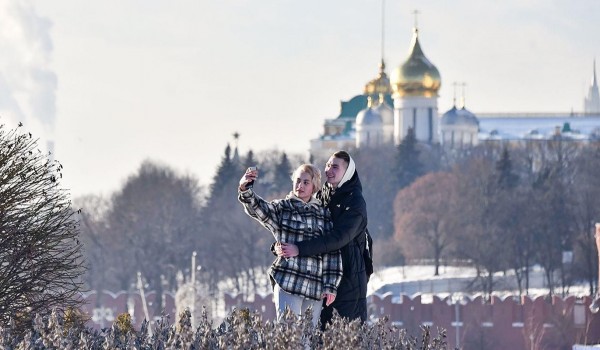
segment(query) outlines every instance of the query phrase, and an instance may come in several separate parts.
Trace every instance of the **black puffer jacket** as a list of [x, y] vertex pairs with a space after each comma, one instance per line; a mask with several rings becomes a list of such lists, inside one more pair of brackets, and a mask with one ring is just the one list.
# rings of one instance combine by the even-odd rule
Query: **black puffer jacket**
[[333, 223], [333, 231], [328, 235], [306, 241], [298, 242], [299, 255], [304, 256], [316, 255], [340, 249], [342, 254], [343, 270], [343, 277], [337, 291], [337, 295], [333, 306], [341, 315], [352, 319], [359, 318], [364, 321], [366, 317], [366, 303], [367, 279], [365, 267], [364, 255], [366, 240], [367, 214], [366, 205], [362, 193], [362, 187], [357, 171], [351, 178], [339, 188], [333, 189], [326, 183], [317, 196], [330, 211]]

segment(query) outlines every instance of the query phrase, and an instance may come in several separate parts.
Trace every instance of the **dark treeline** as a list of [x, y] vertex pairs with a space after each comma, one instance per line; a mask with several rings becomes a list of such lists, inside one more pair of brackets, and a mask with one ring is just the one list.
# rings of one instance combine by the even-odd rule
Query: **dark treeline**
[[166, 165], [145, 161], [136, 172], [125, 181], [121, 189], [107, 198], [89, 195], [76, 199], [76, 206], [84, 208], [81, 212], [81, 236], [89, 269], [84, 279], [89, 289], [125, 290], [132, 291], [137, 289], [137, 271], [142, 273], [145, 288], [152, 290], [175, 290], [182, 277], [189, 278], [192, 254], [196, 250], [197, 264], [200, 268], [195, 277], [208, 286], [212, 294], [220, 291], [219, 281], [228, 280], [226, 289], [231, 292], [247, 293], [266, 289], [269, 282], [252, 275], [258, 272], [262, 277], [273, 258], [269, 248], [273, 239], [271, 235], [245, 215], [237, 199], [237, 184], [247, 166], [259, 165], [260, 179], [255, 186], [255, 191], [266, 199], [282, 198], [291, 190], [291, 173], [296, 166], [306, 161], [297, 155], [291, 155], [278, 151], [268, 151], [255, 156], [252, 151], [240, 156], [227, 146], [209, 188], [202, 187], [194, 176], [179, 174]]
[[[495, 289], [493, 274], [499, 271], [515, 271], [522, 292], [527, 293], [530, 268], [537, 264], [544, 268], [549, 285], [565, 291], [576, 281], [588, 281], [590, 293], [594, 292], [597, 254], [592, 240], [594, 222], [600, 218], [600, 144], [558, 140], [522, 144], [485, 144], [464, 152], [446, 151], [438, 147], [418, 143], [410, 133], [400, 146], [353, 151], [369, 212], [369, 228], [375, 240], [375, 259], [378, 266], [404, 264], [413, 259], [429, 259], [438, 266], [457, 261], [475, 266], [480, 275], [476, 282], [489, 294]], [[273, 150], [255, 154], [251, 151], [241, 156], [227, 146], [209, 188], [202, 187], [194, 176], [178, 174], [167, 166], [147, 161], [109, 199], [90, 196], [79, 198], [76, 205], [83, 207], [81, 228], [89, 269], [85, 280], [90, 289], [131, 290], [136, 289], [136, 273], [141, 272], [149, 290], [175, 290], [181, 274], [189, 276], [191, 253], [197, 251], [197, 262], [201, 269], [197, 275], [215, 293], [222, 289], [219, 283], [228, 279], [228, 291], [245, 293], [266, 289], [269, 283], [253, 274], [263, 274], [273, 258], [269, 250], [271, 235], [245, 215], [237, 199], [237, 184], [246, 167], [259, 164], [260, 179], [255, 186], [256, 192], [266, 199], [281, 198], [291, 190], [290, 175], [294, 168], [307, 160], [300, 156]], [[310, 159], [322, 169], [326, 159]]]

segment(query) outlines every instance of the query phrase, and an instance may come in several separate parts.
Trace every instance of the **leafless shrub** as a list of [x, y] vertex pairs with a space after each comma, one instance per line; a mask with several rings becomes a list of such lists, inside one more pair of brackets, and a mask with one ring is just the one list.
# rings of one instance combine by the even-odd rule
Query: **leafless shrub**
[[253, 313], [246, 309], [238, 309], [231, 312], [219, 326], [215, 328], [205, 313], [198, 322], [196, 329], [192, 329], [191, 315], [188, 310], [182, 312], [176, 325], [169, 325], [169, 317], [164, 317], [157, 322], [150, 336], [146, 321], [138, 332], [131, 325], [131, 321], [127, 314], [120, 315], [111, 328], [98, 332], [84, 327], [69, 327], [59, 312], [55, 312], [45, 317], [37, 316], [31, 328], [21, 337], [16, 337], [11, 326], [0, 328], [0, 348], [11, 349], [32, 349], [49, 348], [72, 349], [212, 349], [338, 349], [342, 348], [369, 349], [426, 350], [438, 350], [447, 349], [445, 330], [433, 336], [429, 327], [423, 327], [419, 338], [408, 335], [405, 331], [389, 324], [387, 318], [383, 318], [371, 325], [342, 319], [336, 315], [331, 325], [324, 331], [312, 325], [310, 312], [300, 318], [289, 311], [281, 321], [263, 321], [259, 313]]
[[7, 325], [10, 317], [17, 328], [21, 325], [25, 327], [32, 322], [32, 314], [48, 312], [54, 308], [65, 310], [70, 307], [79, 307], [80, 277], [84, 271], [82, 266], [81, 245], [78, 239], [78, 223], [67, 192], [59, 187], [59, 182], [62, 175], [62, 166], [59, 162], [51, 160], [37, 148], [37, 140], [29, 133], [21, 133], [17, 130], [8, 131], [0, 124], [0, 325]]

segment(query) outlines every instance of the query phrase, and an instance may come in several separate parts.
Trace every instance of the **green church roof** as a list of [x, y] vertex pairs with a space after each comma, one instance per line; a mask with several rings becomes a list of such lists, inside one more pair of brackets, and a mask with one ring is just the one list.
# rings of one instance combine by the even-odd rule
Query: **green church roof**
[[[341, 109], [340, 113], [336, 118], [356, 119], [358, 112], [367, 108], [368, 100], [368, 95], [357, 95], [352, 98], [348, 101], [341, 101]], [[386, 103], [393, 109], [393, 100], [391, 94], [386, 94], [384, 97]]]

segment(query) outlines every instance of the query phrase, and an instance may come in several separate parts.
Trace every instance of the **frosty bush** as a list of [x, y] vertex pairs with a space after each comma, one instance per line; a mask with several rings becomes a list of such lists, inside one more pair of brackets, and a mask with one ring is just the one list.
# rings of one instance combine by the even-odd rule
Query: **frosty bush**
[[357, 321], [348, 322], [334, 315], [333, 324], [323, 332], [312, 326], [310, 313], [299, 318], [289, 311], [281, 322], [263, 321], [259, 313], [252, 313], [247, 308], [232, 311], [219, 326], [214, 327], [205, 312], [199, 321], [196, 329], [192, 329], [191, 315], [188, 310], [182, 312], [176, 325], [170, 325], [168, 316], [160, 319], [149, 334], [148, 323], [145, 321], [138, 332], [133, 328], [128, 314], [121, 314], [110, 328], [98, 331], [85, 327], [83, 323], [65, 322], [65, 318], [56, 311], [45, 317], [37, 316], [34, 321], [32, 327], [21, 336], [13, 330], [11, 325], [0, 329], [0, 349], [77, 349], [81, 348], [90, 349], [338, 349], [342, 348], [365, 349], [438, 350], [447, 348], [445, 331], [439, 331], [433, 336], [429, 327], [422, 327], [422, 334], [417, 338], [409, 335], [403, 330], [388, 324], [386, 317], [371, 325], [361, 324]]
[[65, 310], [70, 307], [75, 308], [81, 304], [80, 291], [81, 285], [80, 278], [84, 272], [83, 260], [81, 255], [82, 247], [78, 237], [79, 227], [67, 190], [61, 188], [62, 166], [59, 162], [50, 160], [37, 146], [37, 140], [29, 133], [25, 134], [17, 130], [6, 130], [5, 125], [0, 126], [0, 325], [7, 325], [10, 316], [15, 327], [30, 327], [33, 315], [37, 313], [48, 312], [54, 308]]

